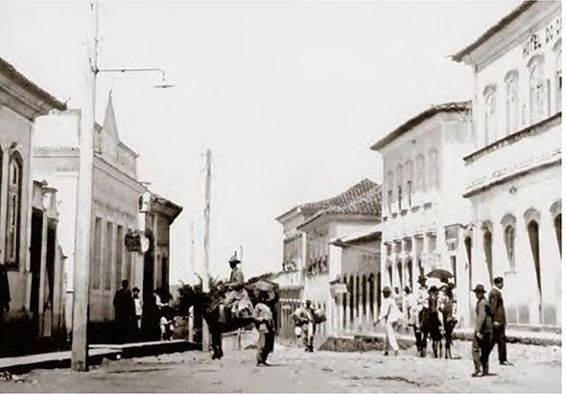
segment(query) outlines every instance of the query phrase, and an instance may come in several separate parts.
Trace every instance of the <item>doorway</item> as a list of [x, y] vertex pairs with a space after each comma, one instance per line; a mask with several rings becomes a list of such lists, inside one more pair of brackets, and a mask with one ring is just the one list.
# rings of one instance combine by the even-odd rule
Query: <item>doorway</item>
[[42, 245], [43, 229], [43, 213], [40, 209], [32, 208], [32, 226], [30, 254], [30, 273], [32, 278], [31, 283], [31, 290], [29, 310], [31, 312], [36, 323], [38, 322], [39, 305], [39, 301], [41, 266]]
[[535, 268], [537, 286], [539, 298], [538, 305], [538, 309], [540, 322], [542, 322], [542, 289], [541, 282], [540, 259], [539, 236], [539, 225], [535, 220], [531, 220], [527, 227], [533, 260]]

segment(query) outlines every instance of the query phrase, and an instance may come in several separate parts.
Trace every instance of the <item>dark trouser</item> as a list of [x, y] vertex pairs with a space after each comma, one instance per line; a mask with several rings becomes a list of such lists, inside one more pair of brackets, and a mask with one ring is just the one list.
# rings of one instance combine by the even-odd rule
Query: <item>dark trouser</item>
[[422, 346], [422, 333], [420, 329], [415, 325], [413, 327], [416, 343], [417, 350], [420, 351]]
[[491, 342], [491, 333], [482, 333], [483, 335], [482, 339], [479, 339], [475, 334], [472, 343], [472, 354], [475, 370], [475, 372], [483, 371], [486, 375], [489, 371], [489, 355], [492, 347]]
[[505, 325], [494, 325], [492, 341], [492, 350], [497, 343], [498, 350], [499, 362], [502, 363], [507, 361], [506, 346]]
[[274, 332], [263, 332], [259, 333], [257, 349], [257, 363], [265, 363], [269, 354], [273, 351], [274, 339]]

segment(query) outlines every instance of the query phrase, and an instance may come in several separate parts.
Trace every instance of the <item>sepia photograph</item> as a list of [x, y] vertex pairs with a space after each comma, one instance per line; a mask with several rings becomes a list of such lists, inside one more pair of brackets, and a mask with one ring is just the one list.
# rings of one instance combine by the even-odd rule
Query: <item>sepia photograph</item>
[[501, 0], [0, 0], [0, 392], [113, 393], [561, 393], [562, 149], [561, 1]]

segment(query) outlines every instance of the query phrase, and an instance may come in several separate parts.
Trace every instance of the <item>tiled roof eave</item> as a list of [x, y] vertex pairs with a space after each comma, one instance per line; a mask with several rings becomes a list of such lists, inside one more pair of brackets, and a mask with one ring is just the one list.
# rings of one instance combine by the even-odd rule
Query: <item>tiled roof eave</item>
[[439, 113], [448, 112], [463, 112], [471, 110], [471, 101], [462, 101], [460, 102], [451, 102], [432, 106], [406, 121], [395, 129], [379, 140], [370, 147], [371, 150], [378, 151], [400, 137], [407, 132], [421, 123]]

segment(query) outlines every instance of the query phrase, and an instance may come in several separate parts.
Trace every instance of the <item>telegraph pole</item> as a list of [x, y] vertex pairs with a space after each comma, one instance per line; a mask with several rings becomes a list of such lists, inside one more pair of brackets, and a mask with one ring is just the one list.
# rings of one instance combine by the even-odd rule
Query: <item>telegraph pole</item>
[[[206, 171], [205, 194], [204, 224], [205, 228], [204, 235], [204, 248], [203, 271], [203, 281], [202, 288], [204, 293], [208, 293], [210, 291], [209, 278], [209, 242], [210, 220], [210, 200], [211, 178], [211, 158], [212, 154], [210, 148], [206, 152]], [[202, 351], [208, 351], [210, 346], [209, 336], [209, 332], [207, 324], [203, 316], [202, 323]]]
[[93, 142], [95, 121], [96, 88], [98, 44], [98, 0], [90, 4], [94, 25], [89, 33], [86, 80], [87, 96], [81, 118], [79, 147], [80, 146], [78, 187], [77, 198], [74, 267], [73, 325], [71, 368], [76, 371], [88, 371], [88, 334], [87, 330], [89, 315], [89, 281], [92, 192], [93, 164]]

